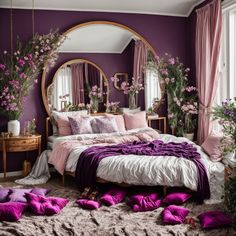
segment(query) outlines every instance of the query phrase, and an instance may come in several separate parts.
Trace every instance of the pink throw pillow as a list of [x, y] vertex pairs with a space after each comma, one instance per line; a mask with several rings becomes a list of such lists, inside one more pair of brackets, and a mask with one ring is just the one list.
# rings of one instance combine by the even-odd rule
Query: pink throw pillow
[[117, 125], [115, 118], [116, 117], [108, 117], [104, 116], [104, 117], [97, 118], [95, 119], [96, 125], [98, 129], [99, 133], [110, 133], [117, 132], [119, 131]]
[[221, 140], [223, 137], [219, 135], [214, 135], [210, 134], [201, 146], [204, 150], [210, 157], [211, 160], [214, 161], [218, 161], [222, 160], [223, 156], [221, 151], [220, 148], [221, 144]]
[[124, 113], [124, 117], [126, 128], [127, 130], [140, 128], [144, 128], [148, 127], [146, 119], [146, 112], [144, 111], [140, 112], [134, 114]]
[[2, 202], [6, 202], [7, 200], [7, 198], [9, 194], [9, 189], [7, 188], [0, 188], [0, 204]]
[[117, 115], [107, 114], [104, 116], [109, 117], [115, 117], [116, 122], [118, 129], [119, 132], [124, 132], [126, 131], [124, 117], [123, 115]]
[[72, 135], [72, 132], [70, 124], [68, 117], [62, 116], [58, 116], [57, 118], [58, 132], [59, 136], [63, 136]]
[[91, 124], [91, 120], [89, 116], [77, 116], [75, 117], [68, 117], [72, 131], [73, 134], [92, 134], [93, 132]]
[[163, 200], [164, 203], [169, 204], [175, 204], [179, 205], [185, 203], [191, 196], [191, 194], [186, 193], [182, 193], [178, 192], [180, 193], [171, 193], [166, 196]]

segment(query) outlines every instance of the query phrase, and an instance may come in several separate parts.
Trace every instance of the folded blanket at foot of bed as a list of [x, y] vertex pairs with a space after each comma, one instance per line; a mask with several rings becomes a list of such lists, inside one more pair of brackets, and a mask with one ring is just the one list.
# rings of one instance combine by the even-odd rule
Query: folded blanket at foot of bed
[[198, 194], [198, 201], [203, 203], [203, 199], [210, 198], [210, 191], [208, 178], [207, 173], [205, 167], [201, 161], [201, 157], [197, 150], [193, 145], [186, 142], [178, 143], [171, 142], [165, 143], [161, 140], [155, 140], [151, 142], [138, 142], [136, 141], [131, 143], [114, 145], [108, 146], [94, 146], [89, 148], [82, 152], [78, 161], [76, 169], [76, 180], [78, 184], [79, 188], [83, 190], [85, 187], [96, 186], [96, 172], [99, 164], [102, 159], [110, 156], [136, 154], [137, 155], [166, 156], [173, 156], [185, 158], [192, 161], [196, 165], [197, 169], [197, 174], [198, 182], [197, 186]]

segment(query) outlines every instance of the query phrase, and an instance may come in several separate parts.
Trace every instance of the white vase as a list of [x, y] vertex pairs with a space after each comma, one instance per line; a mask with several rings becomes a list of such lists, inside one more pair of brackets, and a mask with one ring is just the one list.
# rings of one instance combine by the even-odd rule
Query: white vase
[[194, 133], [183, 133], [183, 137], [184, 137], [190, 140], [191, 141], [193, 141], [194, 135]]
[[13, 136], [19, 136], [20, 132], [20, 122], [17, 120], [11, 120], [9, 121], [8, 122], [8, 133], [12, 133]]

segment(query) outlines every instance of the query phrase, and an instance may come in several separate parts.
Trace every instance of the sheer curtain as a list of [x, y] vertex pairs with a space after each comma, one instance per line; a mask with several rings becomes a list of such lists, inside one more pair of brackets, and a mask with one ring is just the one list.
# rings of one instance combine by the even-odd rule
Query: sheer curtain
[[66, 66], [67, 67], [62, 67], [59, 71], [56, 78], [55, 78], [53, 94], [52, 99], [53, 97], [52, 105], [53, 103], [54, 108], [55, 108], [60, 111], [61, 109], [61, 99], [58, 98], [61, 96], [65, 96], [63, 95], [69, 94], [69, 97], [67, 97], [67, 101], [72, 101], [72, 77], [71, 68]]

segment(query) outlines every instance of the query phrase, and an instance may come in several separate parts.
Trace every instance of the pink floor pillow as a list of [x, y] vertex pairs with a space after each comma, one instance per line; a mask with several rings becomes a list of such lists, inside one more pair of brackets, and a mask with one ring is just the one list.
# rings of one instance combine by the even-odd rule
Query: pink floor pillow
[[209, 211], [204, 213], [203, 213], [198, 216], [200, 223], [202, 228], [207, 229], [212, 229], [217, 228], [230, 226], [233, 222], [232, 218], [224, 213], [220, 211]]
[[0, 188], [0, 203], [8, 201], [7, 200], [7, 198], [9, 194], [10, 189], [6, 188]]
[[6, 202], [4, 203], [0, 203], [0, 221], [17, 221], [21, 218], [23, 213], [27, 208], [27, 203], [13, 202]]
[[69, 201], [68, 199], [56, 197], [48, 197], [32, 194], [34, 193], [27, 193], [25, 194], [28, 204], [29, 204], [29, 208], [33, 214], [34, 213], [36, 215], [52, 215], [60, 213], [61, 210], [66, 206]]
[[100, 203], [101, 202], [106, 205], [109, 206], [117, 204], [123, 201], [125, 198], [127, 191], [121, 188], [114, 188], [108, 191], [109, 192], [104, 193], [100, 199]]
[[170, 225], [180, 224], [184, 223], [184, 221], [189, 212], [189, 210], [185, 208], [179, 206], [171, 205], [170, 205], [163, 210], [162, 215], [162, 219], [164, 224], [172, 224]]
[[184, 203], [190, 198], [191, 198], [192, 195], [188, 193], [180, 192], [174, 192], [176, 193], [171, 193], [166, 196], [163, 200], [163, 203], [171, 205], [176, 204], [176, 205], [180, 205]]
[[95, 201], [96, 200], [83, 199], [80, 199], [76, 200], [76, 202], [81, 208], [90, 210], [94, 210], [100, 208], [100, 206], [99, 202]]

